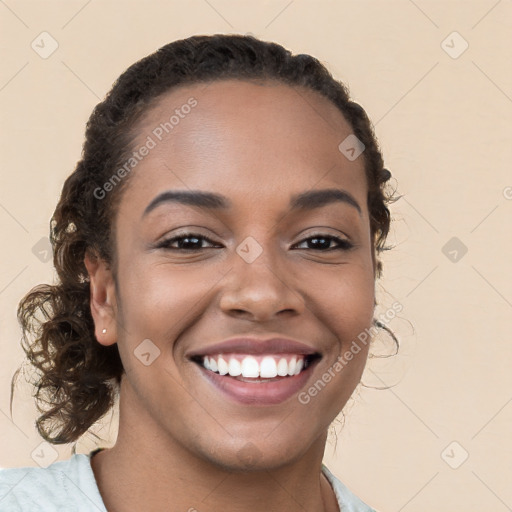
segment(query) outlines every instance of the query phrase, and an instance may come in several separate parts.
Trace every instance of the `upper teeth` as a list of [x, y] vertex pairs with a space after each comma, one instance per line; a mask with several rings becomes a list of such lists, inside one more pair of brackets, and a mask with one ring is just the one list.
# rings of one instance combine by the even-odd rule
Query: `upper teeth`
[[242, 375], [245, 378], [272, 378], [278, 376], [288, 376], [297, 375], [304, 367], [305, 359], [305, 355], [295, 355], [286, 357], [281, 355], [266, 355], [262, 356], [236, 355], [221, 355], [205, 356], [203, 359], [203, 366], [207, 369], [222, 375], [228, 374], [234, 377]]

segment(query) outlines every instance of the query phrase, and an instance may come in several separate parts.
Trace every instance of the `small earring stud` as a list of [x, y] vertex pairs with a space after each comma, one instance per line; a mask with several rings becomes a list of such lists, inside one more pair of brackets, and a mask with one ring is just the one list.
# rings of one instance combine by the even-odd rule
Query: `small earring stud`
[[104, 334], [108, 331], [107, 330], [105, 327], [102, 331], [103, 335]]

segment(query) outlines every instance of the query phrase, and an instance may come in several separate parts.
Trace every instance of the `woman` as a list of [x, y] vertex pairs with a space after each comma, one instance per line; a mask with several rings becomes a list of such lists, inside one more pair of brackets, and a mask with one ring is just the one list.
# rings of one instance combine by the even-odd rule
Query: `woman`
[[381, 274], [380, 260], [390, 221], [385, 185], [391, 174], [386, 170], [367, 114], [316, 58], [303, 54], [294, 56], [279, 45], [240, 35], [193, 36], [167, 45], [125, 70], [88, 121], [82, 159], [66, 181], [52, 221], [51, 233], [58, 284], [35, 288], [19, 305], [27, 355], [40, 374], [37, 390], [41, 413], [36, 426], [45, 439], [54, 444], [74, 442], [109, 411], [119, 395], [119, 430], [115, 445], [40, 468], [14, 468], [0, 471], [0, 502], [6, 510], [155, 511], [372, 511], [321, 463], [329, 428], [360, 381], [370, 347], [361, 335], [374, 323], [375, 281]]

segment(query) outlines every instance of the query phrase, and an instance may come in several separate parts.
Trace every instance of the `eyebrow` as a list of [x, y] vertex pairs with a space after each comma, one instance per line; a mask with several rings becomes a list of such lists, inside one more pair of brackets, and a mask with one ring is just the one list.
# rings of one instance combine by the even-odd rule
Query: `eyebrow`
[[[144, 211], [142, 217], [146, 216], [153, 210], [162, 204], [167, 203], [177, 203], [207, 209], [228, 209], [232, 207], [232, 202], [226, 197], [216, 193], [194, 190], [170, 190], [162, 193], [155, 197], [149, 204]], [[348, 192], [344, 190], [331, 188], [333, 189], [328, 189], [312, 190], [292, 196], [289, 207], [291, 211], [302, 210], [310, 210], [338, 202], [350, 205], [358, 211], [359, 215], [363, 214], [360, 206], [353, 196]]]

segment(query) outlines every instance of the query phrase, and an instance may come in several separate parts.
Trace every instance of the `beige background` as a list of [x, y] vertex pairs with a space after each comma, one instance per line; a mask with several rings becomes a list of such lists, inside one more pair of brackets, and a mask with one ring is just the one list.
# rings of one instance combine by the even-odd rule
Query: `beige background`
[[[160, 1], [6, 1], [0, 3], [1, 52], [0, 95], [2, 118], [0, 157], [0, 224], [3, 250], [0, 271], [0, 331], [2, 362], [0, 369], [0, 467], [37, 465], [31, 454], [43, 452], [46, 459], [70, 457], [70, 446], [43, 446], [33, 426], [36, 412], [28, 389], [19, 388], [11, 417], [9, 411], [9, 379], [23, 359], [15, 311], [18, 300], [32, 285], [53, 280], [52, 263], [44, 261], [44, 237], [63, 182], [79, 159], [85, 124], [92, 109], [126, 67], [169, 41], [200, 33], [248, 33], [279, 42], [295, 52], [315, 54], [339, 78], [348, 83], [355, 99], [361, 102], [373, 120], [389, 167], [403, 196], [393, 207], [394, 227], [389, 240], [396, 247], [384, 256], [384, 277], [377, 288], [384, 309], [397, 299], [405, 309], [390, 325], [403, 342], [399, 357], [371, 361], [362, 380], [370, 386], [393, 386], [385, 391], [361, 387], [347, 408], [345, 428], [338, 428], [338, 445], [334, 452], [334, 435], [326, 450], [326, 463], [356, 494], [382, 512], [512, 510], [512, 379], [511, 364], [512, 262], [512, 143], [512, 0], [450, 1], [231, 1], [226, 0]], [[31, 42], [45, 30], [58, 42], [58, 49], [45, 60], [31, 48]], [[79, 443], [78, 451], [85, 452], [95, 445], [92, 436]], [[111, 440], [113, 429], [101, 424], [96, 430]], [[453, 236], [456, 245], [442, 249]], [[467, 41], [468, 49], [455, 59]]]

